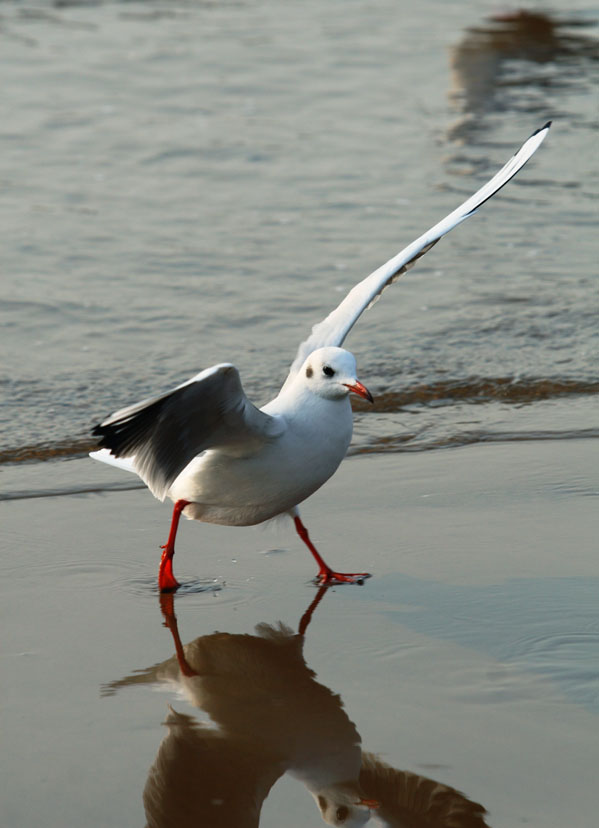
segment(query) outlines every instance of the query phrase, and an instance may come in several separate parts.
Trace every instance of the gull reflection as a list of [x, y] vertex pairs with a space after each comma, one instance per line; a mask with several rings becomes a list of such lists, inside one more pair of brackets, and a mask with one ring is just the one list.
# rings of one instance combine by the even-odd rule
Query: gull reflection
[[172, 594], [160, 596], [164, 623], [171, 631], [175, 646], [175, 657], [104, 687], [107, 694], [132, 684], [168, 684], [209, 718], [204, 720], [169, 708], [164, 724], [167, 730], [150, 770], [143, 795], [148, 828], [192, 828], [251, 828], [258, 826], [263, 803], [274, 784], [286, 773], [301, 781], [314, 798], [325, 824], [356, 827], [365, 825], [373, 815], [385, 826], [432, 828], [485, 828], [484, 809], [452, 788], [413, 773], [395, 769], [372, 754], [362, 752], [360, 735], [345, 711], [340, 696], [316, 681], [316, 675], [304, 661], [303, 648], [307, 625], [328, 587], [322, 587], [300, 621], [297, 633], [283, 623], [257, 625], [254, 635], [221, 633], [201, 636], [184, 646], [180, 641]]
[[463, 116], [449, 131], [449, 139], [467, 142], [481, 125], [481, 119], [486, 113], [512, 109], [547, 114], [549, 89], [562, 90], [572, 85], [591, 84], [590, 78], [585, 76], [584, 63], [599, 61], [599, 45], [596, 39], [580, 34], [576, 30], [593, 24], [589, 20], [558, 18], [545, 12], [520, 9], [491, 16], [483, 26], [468, 28], [461, 42], [451, 50], [451, 84], [450, 97]]

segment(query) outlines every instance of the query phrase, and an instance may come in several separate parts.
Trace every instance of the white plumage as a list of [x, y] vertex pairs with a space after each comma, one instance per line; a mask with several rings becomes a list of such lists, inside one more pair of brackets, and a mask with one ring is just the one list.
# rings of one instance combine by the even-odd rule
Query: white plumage
[[535, 132], [502, 169], [467, 201], [359, 283], [323, 321], [315, 325], [309, 338], [301, 344], [279, 396], [259, 410], [246, 397], [236, 368], [227, 362], [207, 369], [166, 394], [117, 411], [94, 430], [104, 448], [90, 456], [138, 474], [158, 499], [171, 498], [175, 503], [170, 536], [165, 546], [158, 579], [161, 590], [177, 589], [178, 584], [171, 571], [175, 537], [180, 513], [200, 521], [230, 525], [253, 525], [287, 512], [294, 518], [297, 530], [317, 560], [320, 582], [354, 581], [367, 577], [367, 573], [334, 573], [315, 550], [299, 517], [297, 506], [319, 488], [335, 471], [345, 455], [352, 436], [352, 416], [348, 395], [351, 391], [372, 401], [369, 391], [357, 380], [355, 358], [340, 346], [361, 314], [446, 233], [472, 215], [517, 173], [539, 147], [549, 131], [550, 123]]

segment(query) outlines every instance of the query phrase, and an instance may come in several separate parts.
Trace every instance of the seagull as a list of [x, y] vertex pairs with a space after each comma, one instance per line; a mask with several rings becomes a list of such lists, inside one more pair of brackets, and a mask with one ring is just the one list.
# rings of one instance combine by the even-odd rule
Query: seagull
[[354, 355], [341, 347], [348, 333], [364, 311], [442, 237], [473, 214], [514, 177], [540, 146], [550, 129], [550, 121], [531, 136], [494, 177], [457, 208], [359, 283], [324, 320], [314, 326], [310, 336], [302, 342], [279, 394], [262, 408], [255, 407], [245, 394], [238, 371], [232, 363], [216, 364], [166, 393], [116, 411], [92, 430], [100, 448], [89, 456], [137, 474], [160, 501], [170, 498], [174, 503], [170, 532], [159, 565], [158, 586], [161, 592], [174, 592], [180, 585], [173, 574], [175, 539], [181, 514], [198, 521], [233, 526], [255, 525], [287, 513], [318, 565], [317, 581], [324, 585], [362, 582], [370, 573], [340, 573], [327, 565], [312, 542], [297, 507], [333, 475], [347, 452], [352, 434], [352, 413], [349, 396], [353, 393], [373, 403], [372, 395], [358, 379]]

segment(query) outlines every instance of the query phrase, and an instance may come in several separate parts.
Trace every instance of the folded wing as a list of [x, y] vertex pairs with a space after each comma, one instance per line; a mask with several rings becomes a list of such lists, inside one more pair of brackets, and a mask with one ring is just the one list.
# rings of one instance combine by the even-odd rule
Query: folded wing
[[396, 255], [355, 286], [336, 309], [313, 328], [311, 336], [299, 346], [299, 350], [290, 370], [289, 379], [295, 374], [312, 351], [325, 346], [341, 346], [346, 336], [362, 313], [376, 301], [386, 287], [393, 283], [404, 273], [441, 238], [460, 223], [471, 216], [489, 199], [511, 180], [536, 151], [547, 135], [552, 122], [548, 122], [545, 126], [536, 131], [494, 177], [456, 209]]
[[92, 431], [94, 435], [100, 437], [99, 446], [107, 450], [116, 458], [130, 458], [134, 470], [158, 498], [163, 500], [174, 480], [193, 458], [206, 449], [217, 448], [239, 455], [248, 455], [257, 451], [269, 440], [281, 433], [283, 427], [280, 421], [257, 409], [247, 398], [243, 390], [237, 369], [232, 364], [220, 364], [204, 371], [166, 394], [117, 411]]

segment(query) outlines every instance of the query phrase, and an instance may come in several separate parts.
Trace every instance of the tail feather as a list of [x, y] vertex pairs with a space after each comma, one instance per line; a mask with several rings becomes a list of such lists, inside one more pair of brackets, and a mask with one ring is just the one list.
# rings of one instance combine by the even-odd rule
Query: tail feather
[[137, 474], [134, 464], [134, 457], [122, 458], [115, 458], [108, 449], [101, 449], [101, 450], [90, 452], [89, 456], [94, 459], [132, 473]]

